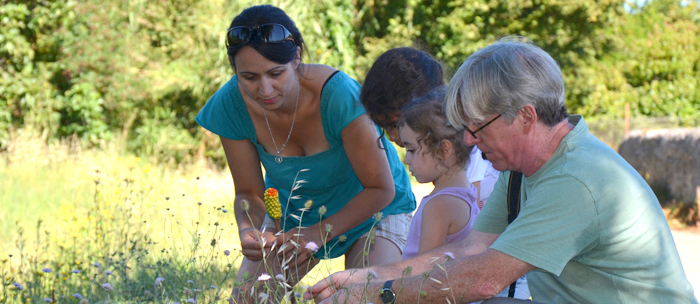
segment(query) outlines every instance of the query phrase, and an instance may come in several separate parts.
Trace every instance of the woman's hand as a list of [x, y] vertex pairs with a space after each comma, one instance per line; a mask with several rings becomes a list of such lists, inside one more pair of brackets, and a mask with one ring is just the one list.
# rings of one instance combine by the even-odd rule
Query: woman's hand
[[307, 235], [303, 232], [309, 229], [292, 229], [278, 236], [276, 240], [277, 244], [280, 244], [277, 250], [277, 254], [280, 260], [283, 265], [296, 266], [304, 265], [318, 250], [321, 242], [317, 240], [310, 234]]
[[262, 232], [252, 227], [248, 227], [239, 232], [242, 250], [242, 254], [248, 259], [252, 261], [258, 261], [263, 259], [263, 257], [268, 255], [272, 246], [276, 239], [275, 235], [271, 232], [266, 231]]

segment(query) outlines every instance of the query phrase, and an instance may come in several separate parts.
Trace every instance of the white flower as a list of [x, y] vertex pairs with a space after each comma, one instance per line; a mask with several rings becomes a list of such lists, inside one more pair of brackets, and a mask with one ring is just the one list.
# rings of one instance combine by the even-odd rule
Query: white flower
[[369, 271], [368, 269], [368, 277], [371, 278], [379, 278], [379, 277], [376, 272], [370, 269]]
[[268, 274], [263, 273], [263, 274], [260, 275], [257, 280], [260, 281], [265, 281], [270, 279], [272, 277]]
[[159, 277], [155, 279], [155, 285], [158, 286], [162, 286], [162, 282], [164, 282], [164, 278], [160, 277]]
[[444, 255], [449, 258], [451, 259], [455, 259], [455, 257], [453, 253], [451, 252], [444, 252]]
[[80, 293], [76, 293], [72, 295], [73, 297], [80, 300], [81, 298], [82, 300], [82, 297]]
[[260, 297], [262, 302], [263, 302], [267, 300], [269, 296], [267, 296], [269, 295], [263, 292], [262, 291], [259, 295], [259, 299]]
[[186, 301], [186, 303], [192, 303], [196, 304], [196, 301], [192, 298], [188, 298]]
[[319, 250], [319, 246], [314, 242], [310, 242], [306, 244], [305, 247], [307, 249], [314, 252], [314, 253], [318, 251]]
[[103, 289], [107, 290], [108, 291], [112, 291], [113, 289], [113, 288], [110, 283], [105, 283], [101, 285]]
[[275, 280], [276, 279], [280, 281], [286, 281], [286, 280], [283, 274], [278, 274], [275, 276]]

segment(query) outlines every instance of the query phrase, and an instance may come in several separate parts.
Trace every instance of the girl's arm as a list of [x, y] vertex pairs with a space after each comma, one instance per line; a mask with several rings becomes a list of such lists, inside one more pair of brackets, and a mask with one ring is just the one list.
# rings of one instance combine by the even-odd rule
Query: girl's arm
[[[274, 232], [266, 232], [264, 236], [260, 236], [260, 228], [266, 213], [266, 209], [262, 196], [265, 190], [264, 180], [257, 151], [253, 143], [249, 140], [233, 140], [220, 136], [234, 184], [235, 191], [234, 208], [243, 255], [254, 261], [262, 259], [263, 247], [269, 247], [274, 241]], [[246, 211], [242, 203], [245, 199], [248, 203]], [[262, 237], [269, 241], [263, 246]]]
[[419, 249], [419, 254], [427, 252], [444, 244], [448, 234], [453, 234], [458, 232], [469, 222], [471, 213], [471, 207], [463, 200], [457, 197], [450, 195], [439, 195], [429, 200], [423, 208], [421, 222], [421, 233]]

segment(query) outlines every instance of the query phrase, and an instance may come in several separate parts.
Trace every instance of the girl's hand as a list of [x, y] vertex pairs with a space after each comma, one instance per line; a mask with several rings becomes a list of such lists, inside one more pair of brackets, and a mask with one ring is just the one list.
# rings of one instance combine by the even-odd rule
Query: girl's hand
[[256, 229], [249, 227], [239, 232], [240, 241], [242, 249], [242, 254], [248, 259], [252, 261], [258, 261], [264, 259], [262, 258], [270, 253], [270, 248], [275, 240], [275, 235], [271, 232], [262, 232]]

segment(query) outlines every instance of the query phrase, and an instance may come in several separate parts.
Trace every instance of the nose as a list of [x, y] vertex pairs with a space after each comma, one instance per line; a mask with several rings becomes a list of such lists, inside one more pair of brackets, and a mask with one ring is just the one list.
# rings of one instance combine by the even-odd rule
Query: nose
[[481, 141], [481, 139], [479, 135], [477, 133], [476, 138], [473, 137], [471, 133], [465, 130], [464, 133], [464, 144], [468, 146], [472, 146]]
[[273, 90], [272, 82], [271, 80], [264, 77], [260, 80], [259, 94], [262, 96], [266, 97], [270, 97], [274, 89]]
[[389, 139], [396, 144], [401, 147], [404, 147], [399, 134], [398, 128], [386, 128], [385, 130]]

